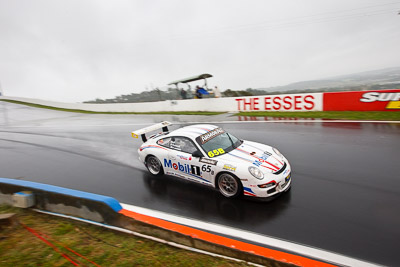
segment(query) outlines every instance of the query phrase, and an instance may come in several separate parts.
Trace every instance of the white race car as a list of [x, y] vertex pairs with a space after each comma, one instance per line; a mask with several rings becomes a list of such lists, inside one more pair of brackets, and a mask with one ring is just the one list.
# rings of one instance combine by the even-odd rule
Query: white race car
[[[218, 189], [223, 196], [233, 198], [242, 195], [261, 198], [268, 198], [289, 190], [291, 186], [291, 168], [288, 161], [276, 148], [266, 145], [249, 141], [241, 140], [217, 126], [205, 124], [187, 126], [168, 133], [168, 126], [172, 124], [167, 121], [132, 132], [134, 138], [141, 136], [144, 142], [138, 150], [139, 158], [145, 165], [151, 174], [157, 176], [165, 174], [174, 176], [207, 185]], [[157, 130], [162, 128], [163, 132], [146, 137], [146, 133]]]

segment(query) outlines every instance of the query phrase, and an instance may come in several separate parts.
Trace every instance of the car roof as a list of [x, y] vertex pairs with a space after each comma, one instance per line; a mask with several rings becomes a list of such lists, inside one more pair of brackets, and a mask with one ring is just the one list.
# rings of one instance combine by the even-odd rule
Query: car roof
[[198, 124], [196, 125], [192, 125], [183, 127], [178, 129], [171, 132], [170, 132], [169, 136], [185, 136], [190, 138], [194, 140], [195, 138], [212, 130], [218, 128], [218, 126], [207, 124]]

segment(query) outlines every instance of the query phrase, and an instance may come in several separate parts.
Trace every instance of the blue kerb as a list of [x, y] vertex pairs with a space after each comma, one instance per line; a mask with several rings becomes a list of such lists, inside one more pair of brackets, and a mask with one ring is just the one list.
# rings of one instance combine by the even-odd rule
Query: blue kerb
[[113, 209], [114, 211], [119, 212], [122, 208], [119, 202], [115, 199], [111, 197], [90, 193], [61, 187], [50, 185], [33, 182], [28, 181], [11, 179], [5, 178], [0, 178], [0, 183], [2, 183], [22, 186], [37, 189], [55, 193], [77, 197], [96, 201], [104, 203]]

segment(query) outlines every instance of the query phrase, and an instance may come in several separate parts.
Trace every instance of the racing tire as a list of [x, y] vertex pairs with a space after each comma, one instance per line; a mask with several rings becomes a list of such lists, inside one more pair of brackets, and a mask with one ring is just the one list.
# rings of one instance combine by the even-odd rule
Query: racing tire
[[239, 179], [235, 176], [231, 174], [227, 173], [223, 173], [218, 176], [217, 183], [218, 188], [220, 192], [224, 197], [231, 198], [236, 198], [243, 194], [243, 187]]
[[156, 176], [160, 176], [164, 174], [163, 168], [161, 163], [159, 159], [156, 157], [152, 155], [149, 155], [146, 159], [145, 164], [148, 170], [152, 175]]

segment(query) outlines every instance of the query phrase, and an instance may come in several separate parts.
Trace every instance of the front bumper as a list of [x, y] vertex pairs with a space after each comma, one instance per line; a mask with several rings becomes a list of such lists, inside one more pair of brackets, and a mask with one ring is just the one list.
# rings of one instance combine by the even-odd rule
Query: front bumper
[[275, 178], [274, 180], [270, 179], [275, 183], [273, 183], [274, 185], [267, 188], [262, 188], [258, 186], [262, 184], [254, 185], [249, 185], [249, 187], [248, 188], [245, 184], [244, 187], [244, 195], [259, 198], [270, 198], [276, 195], [286, 192], [291, 188], [292, 180], [292, 176], [290, 166], [288, 166], [287, 171], [286, 171], [278, 176], [274, 177]]

